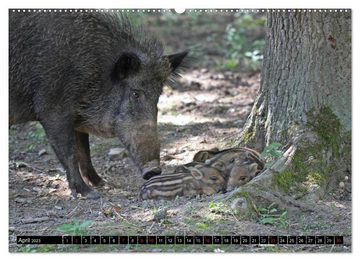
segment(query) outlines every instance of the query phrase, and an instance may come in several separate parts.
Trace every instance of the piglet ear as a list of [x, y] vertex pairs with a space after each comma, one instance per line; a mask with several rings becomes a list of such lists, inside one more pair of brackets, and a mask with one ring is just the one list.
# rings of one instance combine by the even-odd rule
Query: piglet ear
[[209, 153], [206, 151], [200, 151], [196, 153], [193, 158], [193, 161], [200, 162], [204, 162], [208, 159], [210, 158]]
[[199, 170], [196, 168], [192, 168], [191, 170], [191, 174], [193, 177], [194, 178], [197, 180], [203, 179], [203, 173]]
[[136, 54], [129, 52], [124, 52], [126, 53], [122, 53], [114, 65], [111, 77], [114, 82], [120, 81], [125, 79], [132, 75], [136, 74], [140, 69], [141, 65], [141, 62], [139, 58]]
[[186, 56], [188, 55], [189, 51], [187, 51], [189, 50], [178, 53], [166, 56], [165, 57], [169, 60], [170, 64], [171, 72], [173, 72], [178, 68], [179, 68], [183, 61]]
[[249, 165], [248, 168], [249, 174], [251, 178], [253, 178], [259, 174], [258, 168], [258, 164], [257, 163], [253, 163]]

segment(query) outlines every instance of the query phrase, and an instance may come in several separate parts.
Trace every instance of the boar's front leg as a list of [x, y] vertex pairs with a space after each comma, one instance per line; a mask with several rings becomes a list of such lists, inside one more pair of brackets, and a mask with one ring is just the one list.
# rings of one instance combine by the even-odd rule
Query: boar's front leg
[[62, 120], [57, 117], [51, 117], [50, 119], [57, 119], [53, 121], [48, 119], [45, 122], [41, 122], [44, 128], [47, 135], [49, 141], [60, 162], [63, 166], [66, 172], [67, 177], [69, 185], [71, 192], [71, 196], [76, 198], [77, 194], [78, 193], [87, 198], [91, 199], [95, 199], [99, 197], [97, 193], [88, 187], [83, 180], [80, 174], [75, 131], [71, 124], [63, 124], [67, 120]]
[[102, 179], [96, 172], [92, 164], [91, 160], [89, 144], [89, 135], [86, 133], [75, 131], [76, 142], [77, 148], [77, 153], [79, 164], [80, 173], [84, 180], [89, 182], [94, 186], [100, 186], [104, 185], [104, 181]]

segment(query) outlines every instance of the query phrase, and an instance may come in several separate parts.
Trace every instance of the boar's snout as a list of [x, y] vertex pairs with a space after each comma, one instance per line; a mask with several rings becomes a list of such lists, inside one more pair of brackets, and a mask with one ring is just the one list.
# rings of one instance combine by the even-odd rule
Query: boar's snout
[[161, 169], [159, 165], [159, 160], [157, 160], [155, 159], [145, 164], [142, 169], [142, 177], [146, 180], [147, 180], [153, 177], [161, 174]]
[[161, 175], [160, 160], [160, 143], [158, 137], [156, 121], [146, 121], [142, 123], [137, 122], [133, 123], [132, 128], [123, 128], [127, 131], [125, 133], [124, 130], [119, 131], [121, 140], [129, 150], [131, 157], [139, 169], [144, 179], [147, 180], [154, 176]]
[[136, 128], [136, 130], [131, 131], [126, 141], [130, 144], [129, 149], [133, 159], [136, 164], [141, 172], [143, 179], [147, 180], [154, 176], [161, 175], [160, 160], [160, 144], [157, 131], [156, 123], [146, 123], [148, 124], [143, 124]]

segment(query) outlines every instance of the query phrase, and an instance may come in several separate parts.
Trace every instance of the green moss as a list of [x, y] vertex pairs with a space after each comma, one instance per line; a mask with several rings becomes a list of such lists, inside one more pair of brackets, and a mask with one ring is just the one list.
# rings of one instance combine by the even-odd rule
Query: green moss
[[242, 134], [240, 142], [243, 144], [247, 144], [251, 142], [253, 138], [254, 134], [251, 129], [249, 129], [244, 133]]
[[[302, 143], [293, 156], [291, 167], [285, 171], [279, 174], [274, 176], [273, 181], [274, 185], [287, 193], [302, 192], [311, 186], [314, 185], [321, 187], [327, 184], [330, 177], [331, 170], [334, 166], [344, 155], [344, 150], [342, 149], [344, 140], [351, 140], [351, 135], [342, 133], [341, 124], [339, 120], [329, 107], [323, 107], [317, 112], [311, 111], [308, 115], [308, 122], [307, 126], [317, 137], [316, 141], [309, 140]], [[348, 154], [352, 149], [347, 148]]]
[[326, 176], [321, 172], [310, 172], [307, 176], [306, 182], [310, 183], [311, 184], [317, 184], [321, 186], [324, 184], [325, 184], [326, 178]]
[[328, 179], [329, 167], [328, 163], [323, 159], [323, 154], [320, 144], [312, 143], [307, 143], [302, 147], [297, 150], [293, 158], [291, 167], [287, 170], [273, 177], [273, 184], [282, 190], [287, 193], [298, 193], [302, 194], [307, 191], [308, 188], [313, 185], [316, 185], [320, 187], [326, 184]]
[[331, 150], [333, 154], [338, 158], [340, 154], [341, 142], [342, 138], [341, 131], [341, 125], [340, 121], [336, 115], [332, 111], [329, 107], [323, 107], [317, 112], [312, 111], [306, 115], [309, 117], [307, 127], [319, 136], [319, 141], [318, 146], [324, 149]]
[[288, 193], [291, 187], [294, 183], [296, 175], [293, 173], [288, 171], [284, 171], [284, 172], [274, 176], [273, 181], [277, 187], [279, 187], [284, 191]]
[[242, 189], [238, 191], [231, 195], [231, 197], [226, 198], [226, 201], [230, 201], [235, 199], [238, 198], [245, 198], [247, 202], [247, 203], [251, 203], [251, 198], [250, 194], [246, 191], [243, 191]]
[[295, 123], [293, 123], [289, 125], [286, 131], [283, 132], [285, 132], [284, 137], [287, 137], [283, 140], [288, 140], [290, 136], [291, 137], [292, 137], [298, 132], [299, 126], [299, 125]]

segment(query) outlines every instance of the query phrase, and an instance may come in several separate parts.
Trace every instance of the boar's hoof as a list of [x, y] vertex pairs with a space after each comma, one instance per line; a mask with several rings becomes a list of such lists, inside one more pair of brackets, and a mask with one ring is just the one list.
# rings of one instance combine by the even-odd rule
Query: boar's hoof
[[105, 184], [104, 180], [100, 178], [100, 179], [95, 181], [91, 181], [89, 182], [93, 185], [91, 186], [98, 187], [103, 187]]
[[145, 168], [142, 173], [142, 175], [143, 179], [148, 180], [153, 177], [156, 176], [160, 175], [161, 173], [161, 168], [159, 167], [155, 167], [151, 168]]

